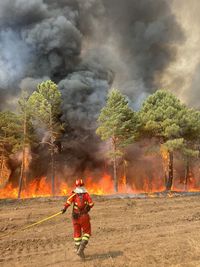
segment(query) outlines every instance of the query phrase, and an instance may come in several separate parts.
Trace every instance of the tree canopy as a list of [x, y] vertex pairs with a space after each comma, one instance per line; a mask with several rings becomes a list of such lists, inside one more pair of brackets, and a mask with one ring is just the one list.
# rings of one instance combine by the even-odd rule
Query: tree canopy
[[11, 153], [15, 152], [20, 148], [22, 139], [21, 132], [20, 121], [20, 117], [16, 114], [10, 111], [2, 111], [4, 112], [0, 112], [0, 150], [1, 150], [3, 146], [4, 148], [5, 149]]
[[43, 124], [48, 130], [52, 130], [52, 128], [55, 130], [58, 120], [58, 118], [61, 113], [61, 94], [59, 90], [58, 91], [58, 87], [52, 80], [48, 80], [41, 83], [37, 85], [37, 91], [34, 91], [32, 95], [30, 97], [28, 101], [30, 106], [32, 107], [33, 116]]
[[142, 123], [142, 133], [149, 137], [155, 137], [159, 138], [162, 143], [168, 140], [181, 137], [183, 125], [182, 120], [183, 116], [186, 112], [186, 106], [180, 102], [180, 100], [175, 97], [171, 92], [164, 90], [159, 90], [150, 96], [145, 100], [139, 113], [140, 119]]
[[122, 149], [128, 144], [129, 144], [134, 140], [137, 129], [136, 130], [137, 118], [136, 113], [128, 106], [128, 101], [124, 95], [117, 89], [114, 89], [109, 92], [106, 104], [102, 109], [98, 118], [99, 126], [95, 132], [100, 136], [102, 140], [107, 140], [111, 138], [116, 139], [116, 144], [117, 148]]

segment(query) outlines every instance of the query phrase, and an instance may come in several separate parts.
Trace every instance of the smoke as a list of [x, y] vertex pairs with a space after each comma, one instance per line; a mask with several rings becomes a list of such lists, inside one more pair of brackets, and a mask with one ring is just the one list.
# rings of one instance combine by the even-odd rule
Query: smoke
[[184, 42], [177, 48], [177, 60], [170, 65], [164, 76], [164, 80], [162, 82], [166, 84], [166, 88], [171, 88], [176, 93], [179, 98], [192, 107], [196, 107], [199, 108], [199, 103], [198, 99], [199, 95], [199, 70], [200, 60], [199, 49], [200, 39], [199, 32], [200, 20], [199, 16], [200, 6], [200, 2], [197, 0], [193, 0], [189, 3], [185, 0], [181, 2], [181, 6], [179, 1], [174, 1], [172, 7], [176, 16], [178, 22], [182, 28], [186, 37]]
[[[28, 60], [30, 52], [30, 50], [28, 46], [22, 41], [18, 33], [17, 33], [11, 29], [5, 29], [0, 32], [0, 48], [1, 52], [0, 57], [0, 75], [1, 87], [4, 88], [14, 84], [15, 82], [20, 80], [23, 76], [25, 71], [25, 65], [28, 64]], [[21, 53], [18, 52], [21, 51]]]
[[103, 0], [100, 14], [93, 19], [93, 30], [89, 32], [89, 47], [97, 46], [100, 47], [106, 45], [110, 52], [111, 48], [114, 53], [112, 59], [114, 67], [115, 77], [114, 85], [118, 87], [134, 101], [136, 102], [141, 93], [151, 93], [160, 87], [163, 75], [168, 67], [177, 60], [177, 49], [185, 40], [184, 33], [181, 28], [172, 9], [172, 1], [149, 1], [143, 0], [141, 1], [127, 0], [125, 2], [113, 0]]
[[[199, 16], [197, 11], [194, 16], [184, 15], [187, 9], [186, 0], [182, 1], [180, 7], [179, 0], [124, 0], [31, 0], [9, 0], [0, 2], [0, 109], [16, 105], [16, 98], [19, 94], [21, 87], [31, 92], [35, 89], [36, 84], [47, 77], [58, 83], [62, 96], [62, 119], [66, 124], [66, 129], [62, 140], [64, 156], [59, 158], [60, 164], [72, 169], [72, 174], [90, 168], [98, 168], [103, 162], [102, 154], [99, 149], [100, 140], [95, 136], [96, 120], [101, 109], [105, 103], [107, 92], [112, 85], [118, 88], [127, 95], [137, 109], [145, 97], [160, 87], [165, 87], [173, 90], [191, 103], [197, 99], [189, 98], [188, 92], [191, 87], [197, 93], [199, 56], [189, 64], [181, 65], [185, 58], [189, 59], [193, 51], [197, 51], [199, 38], [196, 39], [196, 43], [188, 46], [189, 41], [188, 36], [196, 37], [198, 28], [199, 19], [193, 32], [189, 31], [191, 23]], [[193, 0], [189, 5], [194, 9], [199, 6], [197, 0]], [[189, 79], [186, 74], [191, 75]]]
[[33, 23], [35, 23], [41, 20], [48, 15], [47, 12], [47, 5], [41, 0], [29, 0], [27, 4], [27, 0], [8, 0], [6, 1], [1, 1], [0, 6], [1, 6], [0, 11], [0, 23], [2, 27], [14, 27], [14, 28], [27, 26]]
[[16, 0], [14, 1], [0, 1], [0, 47], [1, 51], [0, 58], [0, 88], [8, 89], [15, 85], [16, 91], [19, 86], [19, 84], [22, 79], [29, 77], [37, 79], [46, 76], [59, 80], [62, 75], [67, 75], [68, 71], [74, 69], [74, 63], [80, 54], [81, 44], [81, 34], [79, 30], [76, 26], [76, 16], [69, 15], [74, 5], [67, 5], [64, 9], [58, 3], [59, 11], [53, 12], [54, 4], [49, 2], [49, 4], [41, 0], [33, 1]]

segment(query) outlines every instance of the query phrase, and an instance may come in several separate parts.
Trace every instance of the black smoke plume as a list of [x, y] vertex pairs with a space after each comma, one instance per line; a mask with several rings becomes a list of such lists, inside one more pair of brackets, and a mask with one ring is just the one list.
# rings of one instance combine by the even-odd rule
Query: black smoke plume
[[[100, 111], [104, 104], [108, 90], [113, 85], [121, 89], [131, 100], [136, 105], [147, 94], [158, 88], [165, 69], [176, 59], [176, 47], [184, 41], [184, 35], [177, 21], [172, 9], [172, 2], [168, 0], [72, 0], [9, 0], [0, 2], [0, 105], [1, 109], [12, 106], [10, 99], [18, 96], [21, 88], [25, 88], [33, 91], [39, 81], [49, 78], [58, 83], [63, 98], [62, 111], [62, 120], [66, 122], [66, 130], [62, 139], [62, 154], [58, 156], [57, 164], [65, 175], [83, 174], [87, 170], [96, 170], [105, 160], [99, 147], [100, 141], [95, 134], [96, 120]], [[34, 175], [40, 175], [48, 172], [48, 166], [42, 164], [43, 168], [39, 168]], [[40, 159], [46, 159], [47, 155], [40, 151]]]

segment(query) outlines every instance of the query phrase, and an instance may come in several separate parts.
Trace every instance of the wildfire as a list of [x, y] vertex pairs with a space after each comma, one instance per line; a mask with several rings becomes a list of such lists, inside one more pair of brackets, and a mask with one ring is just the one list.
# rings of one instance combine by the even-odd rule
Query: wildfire
[[162, 159], [163, 167], [165, 173], [167, 173], [168, 169], [169, 155], [169, 154], [166, 149], [162, 146], [161, 145], [160, 151]]
[[[133, 194], [142, 193], [146, 193], [150, 196], [155, 192], [161, 192], [165, 190], [164, 183], [164, 179], [160, 179], [154, 180], [152, 177], [151, 179], [147, 178], [144, 179], [141, 189], [138, 189], [134, 183], [130, 184], [130, 180], [128, 185], [125, 177], [122, 177], [119, 181], [119, 193], [128, 193]], [[50, 180], [45, 177], [41, 177], [35, 179], [23, 188], [21, 194], [21, 198], [43, 197], [47, 197], [52, 195], [52, 191], [51, 184]], [[85, 185], [88, 191], [92, 194], [100, 195], [113, 194], [114, 192], [114, 187], [113, 180], [111, 176], [105, 173], [101, 179], [97, 180], [90, 177], [85, 178]], [[70, 186], [65, 182], [59, 182], [59, 178], [56, 176], [56, 182], [55, 186], [56, 190], [56, 196], [67, 196], [75, 188]], [[14, 187], [10, 184], [5, 187], [0, 189], [0, 199], [7, 198], [18, 198], [18, 188]], [[200, 190], [200, 188], [193, 187], [194, 183], [190, 183], [188, 190], [192, 192]], [[174, 186], [173, 189], [175, 191], [184, 191], [184, 188], [181, 189]]]
[[7, 167], [5, 158], [3, 157], [1, 157], [0, 162], [0, 185], [1, 187], [5, 186], [5, 185], [7, 182], [9, 178], [11, 172], [8, 167]]
[[[26, 188], [22, 189], [21, 196], [22, 198], [37, 197], [51, 196], [52, 194], [51, 182], [46, 178], [48, 177], [40, 177], [42, 178], [37, 178], [27, 185]], [[96, 182], [90, 177], [89, 177], [85, 179], [85, 183], [86, 187], [91, 194], [103, 195], [104, 194], [112, 194], [113, 192], [113, 182], [110, 176], [108, 175], [104, 175], [100, 180]], [[14, 188], [11, 184], [9, 184], [5, 187], [0, 189], [0, 198], [17, 198], [18, 196], [18, 188]], [[66, 182], [57, 182], [55, 188], [56, 186], [56, 194], [57, 196], [68, 195], [74, 188], [70, 187]], [[55, 181], [59, 181], [58, 177]]]

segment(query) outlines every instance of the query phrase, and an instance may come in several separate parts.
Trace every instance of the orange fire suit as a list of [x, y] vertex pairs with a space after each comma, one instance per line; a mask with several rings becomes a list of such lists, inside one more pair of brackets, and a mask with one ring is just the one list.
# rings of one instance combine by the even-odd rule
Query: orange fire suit
[[71, 195], [68, 198], [66, 202], [65, 207], [66, 209], [73, 203], [72, 219], [74, 231], [74, 237], [75, 245], [79, 246], [82, 240], [88, 241], [91, 235], [91, 230], [90, 217], [88, 213], [90, 209], [91, 208], [92, 208], [94, 204], [90, 196], [87, 192], [81, 193], [76, 193], [73, 191]]

